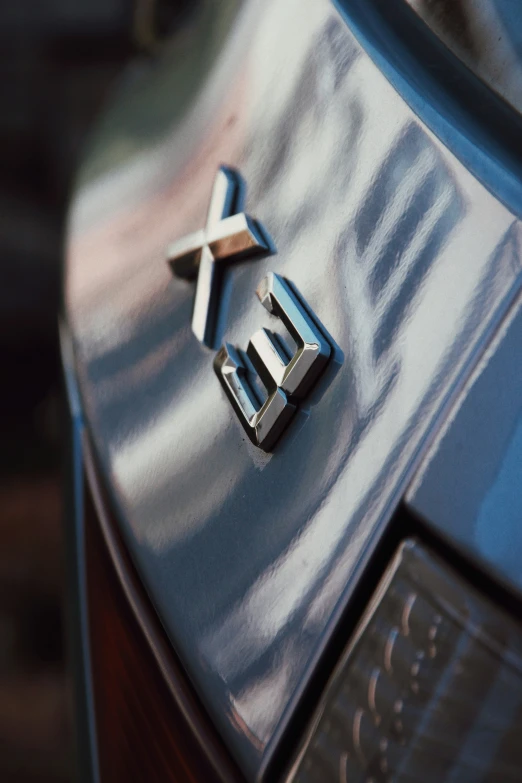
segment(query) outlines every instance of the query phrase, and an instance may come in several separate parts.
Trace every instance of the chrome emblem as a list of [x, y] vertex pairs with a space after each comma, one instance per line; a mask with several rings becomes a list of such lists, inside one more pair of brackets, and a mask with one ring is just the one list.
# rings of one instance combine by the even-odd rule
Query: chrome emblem
[[[227, 343], [219, 350], [214, 362], [214, 368], [223, 387], [251, 441], [265, 451], [269, 451], [283, 432], [297, 408], [296, 403], [305, 396], [324, 369], [330, 357], [331, 349], [319, 326], [310, 316], [289, 282], [278, 275], [272, 273], [262, 281], [256, 292], [261, 304], [273, 315], [280, 319], [296, 343], [297, 349], [292, 356], [284, 341], [277, 335], [265, 329], [257, 331], [251, 339], [245, 354]], [[267, 392], [266, 400], [262, 400], [255, 384], [250, 381], [253, 370], [257, 373]]]
[[[270, 451], [289, 423], [303, 397], [309, 392], [330, 359], [332, 349], [319, 322], [291, 283], [277, 274], [271, 273], [262, 281], [256, 292], [261, 303], [270, 314], [280, 320], [297, 346], [293, 352], [279, 335], [266, 329], [261, 329], [252, 336], [245, 352], [227, 343], [218, 352], [214, 361], [214, 369], [250, 440], [264, 451]], [[223, 268], [233, 262], [271, 252], [271, 241], [258, 222], [242, 211], [244, 188], [240, 176], [233, 170], [223, 167], [216, 174], [205, 228], [171, 244], [167, 250], [167, 260], [176, 277], [187, 279], [197, 279], [192, 323], [192, 330], [199, 341], [209, 347], [214, 347], [215, 334]], [[256, 382], [256, 374], [266, 392], [261, 391]]]
[[214, 183], [207, 220], [206, 228], [173, 243], [167, 248], [167, 259], [175, 275], [180, 278], [197, 280], [192, 322], [192, 329], [198, 340], [209, 347], [213, 347], [221, 280], [221, 271], [224, 265], [269, 252], [269, 245], [259, 224], [241, 210], [244, 192], [242, 181], [237, 172], [222, 166], [218, 171]]

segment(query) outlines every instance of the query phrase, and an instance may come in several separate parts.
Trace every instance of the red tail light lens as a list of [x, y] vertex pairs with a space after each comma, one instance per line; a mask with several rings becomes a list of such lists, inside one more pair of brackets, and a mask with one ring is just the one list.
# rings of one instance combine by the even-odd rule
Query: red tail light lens
[[241, 777], [226, 752], [179, 665], [114, 527], [108, 517], [91, 467], [89, 477], [94, 499], [87, 498], [85, 522], [86, 564], [90, 648], [100, 783], [128, 783], [150, 781], [165, 783], [213, 783], [217, 781], [239, 781]]

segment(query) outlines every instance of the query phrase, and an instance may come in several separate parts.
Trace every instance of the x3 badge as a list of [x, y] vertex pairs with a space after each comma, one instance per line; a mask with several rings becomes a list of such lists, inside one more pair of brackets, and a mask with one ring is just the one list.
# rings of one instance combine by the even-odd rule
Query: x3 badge
[[[214, 361], [215, 371], [242, 425], [253, 443], [265, 451], [270, 451], [289, 423], [297, 408], [297, 402], [307, 394], [328, 363], [332, 350], [318, 321], [288, 281], [271, 272], [261, 283], [256, 292], [261, 303], [270, 314], [280, 319], [298, 347], [293, 353], [281, 336], [263, 328], [253, 335], [245, 352], [227, 343], [218, 351]], [[191, 329], [200, 342], [212, 348], [218, 311], [223, 267], [231, 263], [254, 258], [270, 251], [268, 238], [258, 222], [242, 211], [242, 193], [241, 180], [235, 171], [222, 167], [216, 175], [205, 229], [194, 233], [170, 245], [167, 251], [167, 259], [176, 277], [197, 280]], [[253, 373], [257, 374], [266, 391], [264, 399], [253, 379]]]

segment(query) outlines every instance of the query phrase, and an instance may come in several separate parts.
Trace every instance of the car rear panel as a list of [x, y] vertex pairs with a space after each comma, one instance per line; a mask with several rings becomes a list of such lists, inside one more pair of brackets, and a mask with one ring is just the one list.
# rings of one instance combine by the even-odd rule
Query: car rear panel
[[[328, 0], [267, 0], [236, 5], [200, 3], [151, 73], [137, 74], [99, 125], [79, 180], [69, 219], [65, 292], [67, 328], [72, 336], [80, 395], [96, 460], [128, 550], [172, 644], [208, 712], [247, 777], [262, 776], [282, 732], [432, 436], [515, 299], [520, 280], [520, 222], [427, 127], [363, 49], [343, 16]], [[317, 315], [333, 348], [333, 360], [272, 454], [264, 454], [248, 441], [213, 371], [214, 351], [199, 344], [190, 329], [195, 284], [174, 278], [166, 261], [166, 245], [204, 226], [214, 177], [222, 163], [239, 170], [246, 183], [246, 210], [263, 224], [273, 241], [275, 253], [232, 268], [224, 289], [226, 316], [219, 325], [219, 337], [245, 347], [256, 328], [268, 325], [254, 291], [269, 271], [289, 278]]]

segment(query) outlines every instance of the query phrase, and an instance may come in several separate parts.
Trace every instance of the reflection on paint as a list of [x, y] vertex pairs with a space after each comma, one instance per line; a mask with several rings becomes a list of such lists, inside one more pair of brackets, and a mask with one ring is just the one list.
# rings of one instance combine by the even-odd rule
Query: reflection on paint
[[518, 110], [522, 111], [522, 60], [520, 54], [522, 46], [522, 10], [519, 3], [507, 0], [427, 0], [406, 0], [428, 25], [470, 69]]
[[[93, 193], [103, 192], [103, 178], [89, 186], [78, 200], [70, 249], [67, 294], [89, 421], [124, 517], [124, 533], [143, 578], [177, 650], [247, 772], [252, 775], [336, 615], [357, 578], [377, 532], [389, 518], [428, 430], [486, 336], [493, 316], [502, 309], [520, 270], [515, 220], [427, 132], [360, 49], [328, 0], [272, 0], [247, 4], [231, 34], [230, 47], [195, 98], [189, 118], [142, 158], [155, 166], [135, 164], [140, 177], [109, 172], [104, 215], [93, 212]], [[190, 332], [193, 286], [172, 278], [163, 258], [167, 244], [203, 225], [215, 171], [223, 163], [239, 168], [248, 185], [246, 209], [264, 223], [279, 253], [233, 270], [228, 282], [231, 300], [224, 338], [242, 346], [260, 326], [271, 326], [253, 291], [270, 270], [292, 280], [346, 356], [342, 366], [309, 396], [314, 415], [297, 417], [270, 459], [258, 459], [235, 417], [212, 369], [214, 352], [200, 345]]]

